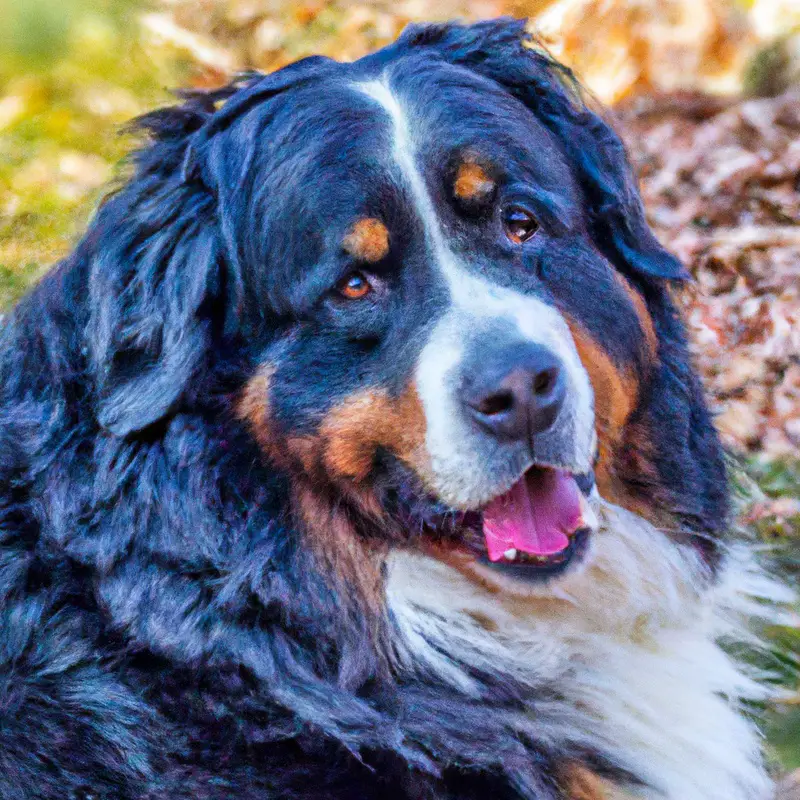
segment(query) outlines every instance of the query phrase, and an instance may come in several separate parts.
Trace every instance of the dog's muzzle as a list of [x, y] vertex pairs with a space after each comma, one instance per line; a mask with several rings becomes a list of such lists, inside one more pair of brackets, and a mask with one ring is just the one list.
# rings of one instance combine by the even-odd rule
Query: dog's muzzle
[[567, 384], [564, 375], [564, 367], [558, 356], [545, 346], [532, 342], [520, 340], [496, 345], [474, 347], [463, 367], [463, 375], [459, 392], [467, 416], [472, 419], [480, 431], [502, 442], [516, 443], [529, 446], [532, 452], [535, 437], [540, 436], [554, 425], [564, 404]]
[[474, 536], [463, 536], [463, 545], [487, 567], [526, 567], [525, 574], [546, 570], [529, 570], [528, 566], [547, 567], [548, 574], [558, 571], [583, 551], [587, 534], [596, 525], [590, 504], [594, 435], [593, 395], [589, 379], [577, 353], [570, 331], [560, 312], [536, 298], [513, 295], [512, 314], [479, 316], [454, 309], [439, 321], [421, 355], [417, 373], [417, 384], [427, 420], [426, 444], [430, 461], [430, 472], [423, 477], [429, 492], [468, 520], [475, 519]]

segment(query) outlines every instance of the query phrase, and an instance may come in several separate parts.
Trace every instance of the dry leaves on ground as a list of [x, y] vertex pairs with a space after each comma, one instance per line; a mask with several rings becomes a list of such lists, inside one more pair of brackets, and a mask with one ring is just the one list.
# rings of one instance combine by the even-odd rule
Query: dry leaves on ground
[[683, 296], [693, 336], [695, 352], [718, 413], [718, 423], [727, 444], [744, 453], [762, 452], [769, 457], [797, 457], [800, 447], [800, 93], [789, 93], [777, 98], [730, 103], [683, 95], [638, 101], [620, 112], [619, 119], [639, 173], [649, 218], [659, 237], [689, 266], [697, 281]]

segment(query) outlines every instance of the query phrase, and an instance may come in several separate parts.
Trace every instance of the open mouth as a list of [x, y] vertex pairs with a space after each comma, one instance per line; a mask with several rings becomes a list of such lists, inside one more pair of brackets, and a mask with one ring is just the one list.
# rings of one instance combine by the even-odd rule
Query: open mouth
[[539, 579], [556, 576], [565, 570], [585, 553], [591, 531], [596, 525], [596, 519], [588, 503], [587, 496], [593, 487], [593, 475], [576, 476], [564, 470], [534, 466], [527, 470], [509, 491], [491, 501], [482, 511], [482, 527], [486, 552], [478, 557], [481, 563], [516, 579]]
[[516, 580], [531, 581], [540, 581], [557, 577], [565, 572], [573, 563], [577, 563], [581, 560], [587, 549], [591, 531], [589, 527], [579, 529], [569, 536], [569, 542], [563, 550], [546, 556], [531, 555], [526, 553], [517, 553], [513, 559], [505, 559], [493, 562], [481, 556], [478, 562], [502, 575]]
[[592, 531], [597, 528], [597, 520], [588, 500], [594, 488], [594, 474], [576, 475], [564, 470], [536, 465], [531, 467], [504, 493], [496, 497], [479, 510], [441, 515], [437, 513], [414, 515], [417, 524], [422, 528], [423, 546], [436, 556], [486, 581], [505, 585], [546, 581], [558, 577], [580, 561], [587, 552]]

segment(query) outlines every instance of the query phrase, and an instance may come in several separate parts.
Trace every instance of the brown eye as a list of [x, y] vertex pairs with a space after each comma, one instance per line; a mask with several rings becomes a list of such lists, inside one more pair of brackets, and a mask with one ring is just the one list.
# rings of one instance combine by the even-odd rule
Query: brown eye
[[343, 297], [353, 300], [360, 299], [369, 294], [372, 289], [370, 282], [364, 274], [356, 271], [349, 274], [339, 285], [338, 290]]
[[512, 205], [505, 208], [502, 213], [502, 220], [506, 234], [511, 241], [518, 244], [526, 241], [532, 237], [539, 229], [539, 225], [536, 219], [527, 210], [520, 206]]

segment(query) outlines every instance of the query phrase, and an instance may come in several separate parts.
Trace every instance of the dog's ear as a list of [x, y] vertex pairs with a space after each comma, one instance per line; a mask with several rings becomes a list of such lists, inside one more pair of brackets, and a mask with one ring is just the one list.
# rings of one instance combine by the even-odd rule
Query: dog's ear
[[146, 178], [141, 178], [138, 186], [124, 190], [102, 208], [92, 232], [98, 245], [91, 259], [89, 345], [98, 385], [98, 420], [102, 426], [121, 437], [148, 427], [174, 408], [200, 369], [209, 344], [217, 304], [220, 300], [222, 255], [214, 216], [208, 200], [199, 191], [176, 186], [170, 191]]
[[498, 83], [519, 100], [558, 138], [569, 159], [587, 201], [594, 240], [606, 257], [620, 269], [642, 278], [680, 280], [690, 277], [680, 261], [662, 247], [647, 224], [636, 180], [620, 138], [602, 118], [588, 107], [578, 84], [570, 71], [553, 60], [526, 30], [526, 21], [507, 18], [470, 25], [449, 24], [428, 26], [413, 25], [406, 29], [398, 43], [402, 47], [427, 49], [447, 61], [465, 66]]
[[244, 299], [244, 281], [238, 241], [246, 224], [243, 191], [251, 158], [266, 134], [262, 119], [227, 136], [234, 123], [275, 95], [315, 76], [334, 61], [311, 57], [267, 76], [251, 74], [218, 91], [186, 93], [184, 104], [145, 115], [135, 126], [149, 131], [152, 141], [135, 156], [136, 172], [128, 184], [102, 206], [83, 245], [90, 264], [90, 316], [87, 339], [98, 386], [98, 420], [102, 426], [121, 437], [149, 427], [188, 399], [207, 362], [214, 336], [220, 349], [237, 336]]

